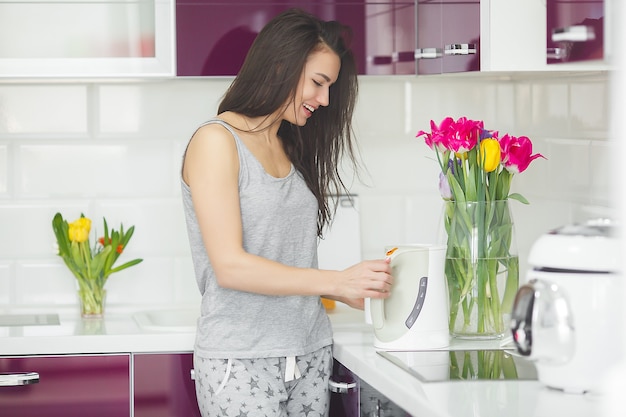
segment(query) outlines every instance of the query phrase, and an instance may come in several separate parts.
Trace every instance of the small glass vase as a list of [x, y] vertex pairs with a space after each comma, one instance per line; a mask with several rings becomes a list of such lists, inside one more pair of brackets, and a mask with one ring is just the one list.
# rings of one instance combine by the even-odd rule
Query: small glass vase
[[78, 295], [80, 306], [81, 317], [88, 319], [95, 319], [104, 317], [106, 297], [106, 290], [98, 286], [91, 288], [81, 287], [78, 291]]
[[508, 330], [513, 301], [519, 286], [519, 259], [516, 246], [514, 226], [508, 200], [485, 202], [463, 202], [447, 201], [444, 208], [443, 223], [445, 228], [447, 249], [445, 265], [445, 271], [448, 287], [450, 306], [449, 329], [452, 337], [467, 339], [495, 339], [502, 338]]

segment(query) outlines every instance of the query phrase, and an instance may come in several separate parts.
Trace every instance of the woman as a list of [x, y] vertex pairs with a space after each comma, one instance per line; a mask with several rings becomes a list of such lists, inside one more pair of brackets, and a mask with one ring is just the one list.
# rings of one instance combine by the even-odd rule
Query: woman
[[321, 295], [362, 309], [364, 297], [383, 298], [388, 297], [392, 280], [388, 263], [384, 260], [365, 261], [341, 271], [317, 270], [317, 240], [332, 215], [326, 196], [344, 187], [336, 168], [345, 150], [354, 162], [351, 144], [351, 119], [357, 91], [356, 69], [353, 57], [342, 37], [347, 29], [336, 22], [324, 22], [302, 11], [290, 10], [274, 18], [257, 36], [239, 73], [226, 93], [219, 107], [218, 116], [201, 126], [193, 135], [185, 153], [182, 171], [183, 199], [196, 276], [202, 297], [201, 317], [198, 322], [194, 359], [198, 403], [203, 416], [247, 416], [326, 415], [329, 398], [327, 386], [332, 366], [332, 332], [329, 320], [320, 300]]

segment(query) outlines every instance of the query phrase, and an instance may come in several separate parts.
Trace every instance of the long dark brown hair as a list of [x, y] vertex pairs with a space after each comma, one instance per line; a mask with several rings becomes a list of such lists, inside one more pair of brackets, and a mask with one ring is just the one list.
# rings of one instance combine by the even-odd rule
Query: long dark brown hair
[[328, 106], [317, 109], [313, 117], [309, 118], [305, 126], [300, 127], [283, 120], [278, 132], [288, 157], [301, 174], [318, 201], [318, 235], [322, 236], [323, 230], [332, 218], [329, 196], [348, 192], [339, 172], [339, 165], [344, 155], [348, 157], [354, 169], [358, 168], [351, 124], [358, 88], [356, 64], [352, 52], [348, 46], [351, 35], [351, 29], [336, 21], [323, 21], [308, 13], [298, 9], [290, 9], [274, 18], [261, 30], [251, 47], [240, 71], [227, 91], [218, 109], [218, 113], [229, 111], [240, 113], [248, 117], [268, 116], [275, 112], [291, 99], [293, 99], [308, 57], [312, 53], [328, 47], [340, 57], [341, 65], [337, 81], [330, 88]]

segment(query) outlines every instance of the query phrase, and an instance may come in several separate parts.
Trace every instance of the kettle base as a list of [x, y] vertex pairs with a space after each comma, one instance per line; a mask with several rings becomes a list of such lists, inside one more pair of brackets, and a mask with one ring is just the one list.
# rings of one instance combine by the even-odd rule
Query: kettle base
[[450, 336], [447, 327], [445, 330], [412, 332], [408, 332], [396, 340], [384, 342], [380, 340], [375, 335], [374, 342], [374, 348], [378, 350], [389, 351], [409, 351], [420, 350], [439, 349], [448, 347], [450, 344]]

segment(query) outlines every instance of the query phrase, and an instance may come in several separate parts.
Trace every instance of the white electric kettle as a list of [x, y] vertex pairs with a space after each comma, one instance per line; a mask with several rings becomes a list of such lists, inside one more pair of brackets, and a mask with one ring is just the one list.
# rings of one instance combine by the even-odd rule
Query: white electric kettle
[[386, 253], [389, 258], [394, 280], [390, 296], [386, 299], [370, 299], [370, 309], [375, 338], [374, 347], [380, 350], [399, 351], [431, 349], [446, 347], [449, 345], [449, 330], [448, 326], [449, 306], [447, 288], [444, 272], [446, 245], [423, 245], [415, 244], [386, 247]]
[[534, 268], [528, 272], [528, 282], [520, 287], [515, 299], [511, 317], [511, 330], [517, 350], [524, 356], [535, 362], [540, 382], [550, 387], [573, 393], [583, 393], [587, 391], [601, 391], [605, 374], [621, 355], [620, 338], [615, 335], [620, 324], [615, 320], [620, 314], [619, 286], [621, 278], [618, 274], [621, 264], [615, 227], [610, 221], [599, 219], [559, 228], [541, 236], [530, 250], [529, 264]]

